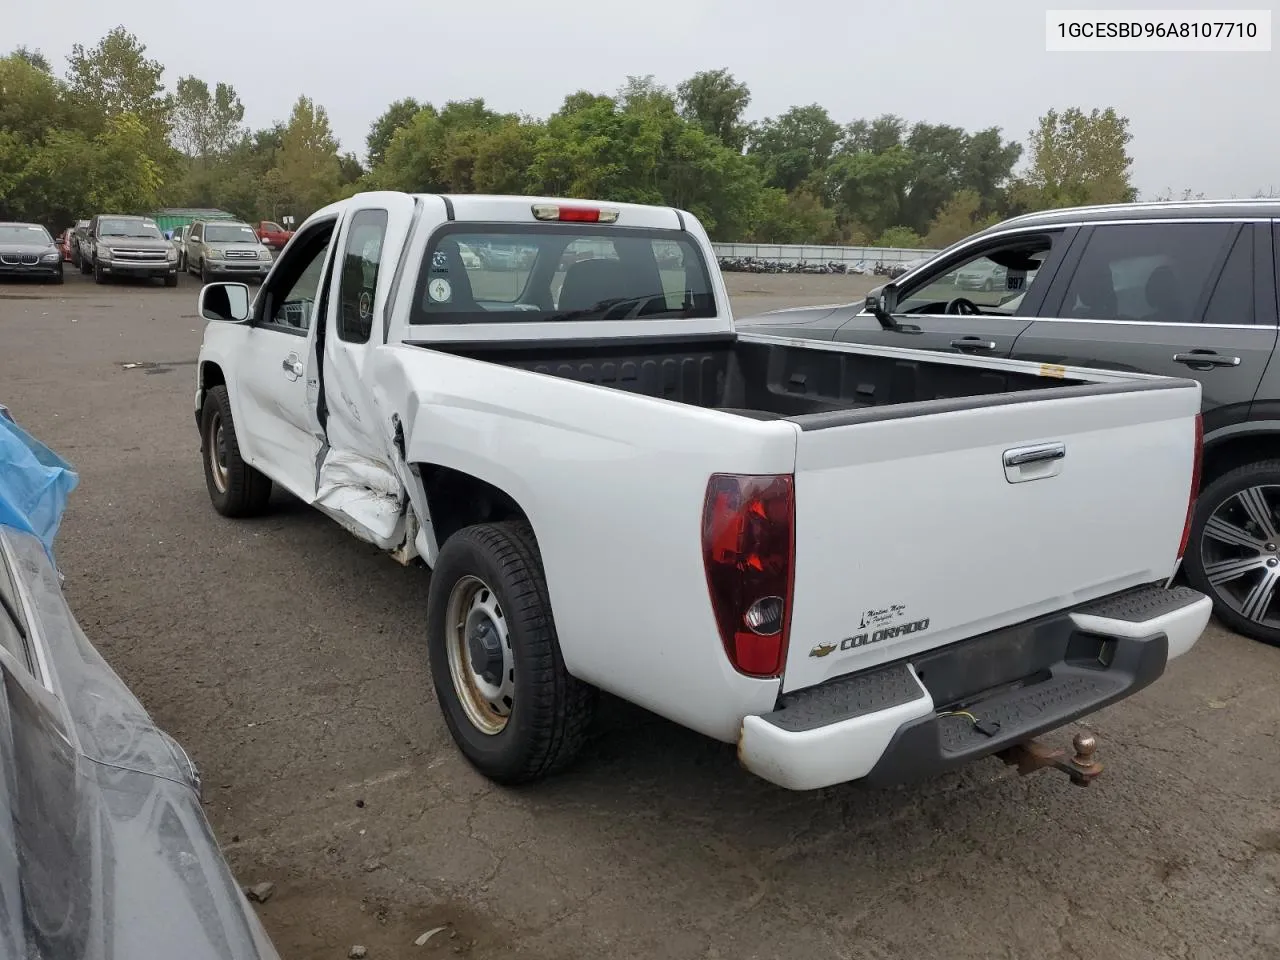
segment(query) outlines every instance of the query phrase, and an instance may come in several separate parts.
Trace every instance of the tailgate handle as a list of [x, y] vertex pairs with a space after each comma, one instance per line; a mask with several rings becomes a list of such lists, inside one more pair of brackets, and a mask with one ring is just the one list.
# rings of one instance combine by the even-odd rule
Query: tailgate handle
[[1011, 449], [1004, 452], [1004, 464], [1006, 468], [1020, 467], [1045, 462], [1065, 459], [1066, 451], [1064, 443], [1050, 443], [1041, 445]]

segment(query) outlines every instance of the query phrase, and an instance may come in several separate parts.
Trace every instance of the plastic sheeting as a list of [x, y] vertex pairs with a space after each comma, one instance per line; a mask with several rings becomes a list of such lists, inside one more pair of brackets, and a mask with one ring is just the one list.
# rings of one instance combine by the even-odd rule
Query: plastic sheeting
[[39, 538], [53, 563], [53, 544], [70, 493], [80, 480], [70, 464], [16, 423], [7, 409], [0, 404], [0, 523], [34, 535]]

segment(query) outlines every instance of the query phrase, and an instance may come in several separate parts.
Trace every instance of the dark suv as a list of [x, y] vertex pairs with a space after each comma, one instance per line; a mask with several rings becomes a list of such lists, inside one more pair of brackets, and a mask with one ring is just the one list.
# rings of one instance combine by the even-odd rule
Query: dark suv
[[[1275, 361], [1278, 328], [1277, 261], [1280, 251], [1280, 200], [1134, 204], [1056, 210], [1013, 218], [959, 242], [856, 304], [778, 311], [736, 321], [744, 332], [966, 353], [973, 355], [1196, 378], [1203, 387], [1204, 470], [1183, 571], [1192, 585], [1214, 598], [1216, 613], [1225, 624], [1255, 639], [1280, 646], [1280, 361]], [[973, 274], [1002, 277], [995, 290], [974, 289], [958, 280]], [[1027, 531], [1050, 545], [1053, 531]]]

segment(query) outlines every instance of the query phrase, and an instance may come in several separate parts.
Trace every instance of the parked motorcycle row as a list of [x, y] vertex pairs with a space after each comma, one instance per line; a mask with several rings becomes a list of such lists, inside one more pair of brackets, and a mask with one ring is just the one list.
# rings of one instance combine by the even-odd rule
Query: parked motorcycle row
[[906, 264], [877, 262], [871, 267], [865, 261], [851, 262], [831, 261], [827, 262], [789, 261], [774, 260], [752, 257], [719, 257], [719, 264], [722, 271], [767, 274], [796, 273], [801, 274], [849, 274], [862, 275], [871, 274], [896, 278], [906, 271]]

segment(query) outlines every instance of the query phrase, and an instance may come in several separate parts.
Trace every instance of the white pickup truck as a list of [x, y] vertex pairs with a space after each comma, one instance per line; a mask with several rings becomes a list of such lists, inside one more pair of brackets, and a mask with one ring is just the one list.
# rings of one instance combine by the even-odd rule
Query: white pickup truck
[[211, 283], [199, 293], [206, 324], [194, 403], [209, 494], [216, 510], [231, 518], [265, 510], [275, 484], [402, 561], [431, 567], [425, 637], [438, 703], [459, 748], [484, 775], [504, 783], [535, 779], [567, 764], [584, 741], [598, 689], [737, 747], [746, 768], [787, 789], [810, 789], [861, 778], [884, 783], [916, 780], [1013, 747], [1140, 690], [1197, 641], [1211, 606], [1198, 592], [1168, 586], [1179, 564], [1198, 474], [1200, 389], [1197, 382], [920, 351], [738, 335], [708, 236], [694, 216], [671, 208], [513, 197], [410, 195], [378, 191], [322, 208], [298, 229], [254, 298], [243, 284]]

